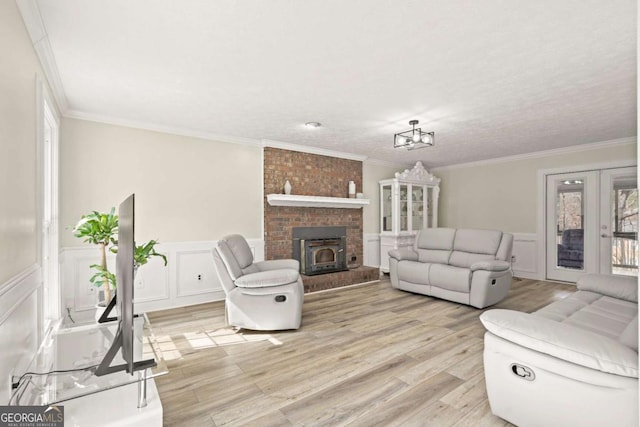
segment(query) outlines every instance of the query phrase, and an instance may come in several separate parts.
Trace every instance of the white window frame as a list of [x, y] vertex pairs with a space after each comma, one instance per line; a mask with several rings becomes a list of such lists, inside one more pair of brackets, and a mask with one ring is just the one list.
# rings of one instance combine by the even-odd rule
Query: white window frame
[[38, 76], [36, 80], [36, 101], [37, 121], [36, 125], [37, 139], [36, 146], [37, 168], [37, 261], [42, 273], [42, 279], [38, 294], [38, 319], [40, 340], [42, 340], [51, 327], [61, 318], [59, 250], [59, 213], [58, 209], [59, 193], [59, 142], [60, 122], [58, 114], [55, 108], [55, 104], [50, 96], [42, 79]]

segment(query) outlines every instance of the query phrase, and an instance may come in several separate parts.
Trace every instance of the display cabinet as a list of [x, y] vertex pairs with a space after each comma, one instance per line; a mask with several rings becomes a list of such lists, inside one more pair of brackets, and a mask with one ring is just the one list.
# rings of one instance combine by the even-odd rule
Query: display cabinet
[[389, 259], [388, 254], [390, 250], [413, 245], [417, 232], [424, 228], [437, 227], [438, 221], [437, 215], [440, 179], [431, 174], [423, 167], [422, 163], [418, 161], [413, 168], [395, 174], [395, 178], [380, 181], [380, 255], [380, 269], [384, 272], [389, 272]]

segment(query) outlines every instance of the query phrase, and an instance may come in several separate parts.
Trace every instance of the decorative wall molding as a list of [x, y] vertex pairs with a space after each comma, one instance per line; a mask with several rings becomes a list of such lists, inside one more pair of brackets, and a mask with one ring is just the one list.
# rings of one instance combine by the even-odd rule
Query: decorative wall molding
[[360, 161], [365, 161], [368, 157], [368, 156], [329, 150], [316, 147], [306, 146], [295, 144], [282, 142], [273, 140], [263, 139], [262, 142], [263, 147], [268, 147], [300, 152], [344, 159]]
[[363, 239], [363, 265], [373, 267], [380, 268], [380, 235], [376, 233], [377, 234], [364, 234]]
[[537, 267], [538, 240], [536, 233], [514, 233], [514, 238], [512, 255], [515, 259], [512, 263], [512, 268], [514, 276], [522, 278], [533, 279], [539, 279]]
[[224, 135], [178, 127], [160, 125], [156, 123], [131, 120], [103, 115], [93, 114], [75, 110], [66, 110], [65, 117], [114, 125], [168, 134], [195, 138], [217, 142], [229, 143], [253, 146], [258, 147], [262, 146], [260, 140], [249, 138], [236, 136]]
[[34, 264], [16, 275], [0, 286], [0, 325], [5, 322], [18, 306], [31, 295], [38, 290], [42, 283], [41, 270], [40, 265]]
[[623, 145], [628, 145], [637, 144], [637, 137], [628, 137], [611, 140], [592, 143], [575, 145], [567, 147], [560, 148], [510, 156], [496, 158], [452, 165], [438, 167], [431, 169], [434, 171], [473, 167], [516, 161], [568, 154], [605, 148]]
[[24, 371], [38, 349], [41, 318], [39, 311], [42, 279], [42, 273], [39, 265], [33, 264], [4, 283], [0, 285], [0, 337], [2, 341], [2, 351], [0, 351], [0, 401], [4, 404], [9, 401], [11, 392], [9, 379], [13, 375]]
[[39, 59], [47, 80], [53, 92], [58, 107], [63, 115], [68, 111], [68, 104], [62, 81], [60, 77], [58, 69], [41, 16], [38, 5], [36, 0], [16, 0], [17, 5], [21, 14], [35, 51]]
[[[157, 246], [157, 250], [167, 256], [168, 262], [166, 268], [160, 259], [153, 259], [137, 272], [134, 288], [136, 308], [137, 312], [160, 310], [214, 301], [224, 300], [224, 292], [215, 271], [211, 251], [218, 241], [194, 241], [192, 242], [180, 242], [162, 243]], [[81, 319], [92, 315], [97, 298], [97, 290], [89, 282], [92, 272], [89, 266], [97, 262], [99, 255], [97, 248], [90, 246], [62, 248], [60, 257], [61, 265], [63, 314], [69, 307], [73, 317]], [[247, 239], [256, 261], [264, 261], [264, 241], [260, 239]], [[115, 271], [115, 256], [108, 256], [108, 263], [110, 270]]]

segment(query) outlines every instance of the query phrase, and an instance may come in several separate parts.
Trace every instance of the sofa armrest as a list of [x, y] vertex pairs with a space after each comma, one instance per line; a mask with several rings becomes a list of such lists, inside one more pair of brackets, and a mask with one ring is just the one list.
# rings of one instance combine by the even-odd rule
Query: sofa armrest
[[389, 251], [388, 254], [390, 257], [395, 259], [399, 261], [404, 260], [414, 261], [418, 261], [418, 254], [411, 249], [407, 248], [401, 248], [399, 249], [394, 249]]
[[290, 269], [281, 269], [279, 270], [272, 270], [254, 273], [246, 274], [235, 280], [235, 286], [242, 288], [258, 288], [278, 286], [284, 285], [296, 282], [299, 278], [299, 274], [298, 271]]
[[499, 260], [493, 260], [489, 261], [481, 261], [473, 263], [470, 267], [471, 272], [478, 270], [484, 270], [491, 271], [495, 272], [506, 271], [510, 269], [510, 263], [505, 261]]
[[501, 309], [492, 309], [481, 314], [480, 319], [488, 331], [504, 339], [533, 350], [592, 369], [627, 377], [638, 378], [638, 353], [616, 340], [588, 331], [527, 313]]
[[255, 262], [254, 264], [260, 271], [264, 271], [284, 269], [290, 269], [294, 270], [299, 271], [300, 267], [299, 261], [294, 259], [282, 259], [280, 260], [271, 260]]

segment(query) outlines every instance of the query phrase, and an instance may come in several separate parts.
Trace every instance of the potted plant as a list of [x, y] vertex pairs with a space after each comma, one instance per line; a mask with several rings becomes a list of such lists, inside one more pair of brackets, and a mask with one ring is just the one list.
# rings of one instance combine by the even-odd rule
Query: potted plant
[[[95, 274], [90, 278], [90, 282], [97, 287], [102, 287], [104, 292], [104, 300], [98, 302], [98, 309], [105, 307], [112, 298], [111, 293], [117, 286], [115, 274], [108, 270], [106, 256], [107, 250], [113, 253], [117, 253], [118, 218], [114, 207], [107, 214], [94, 211], [87, 215], [83, 215], [73, 229], [75, 236], [87, 243], [98, 245], [100, 252], [100, 264], [91, 264], [90, 268], [96, 270]], [[159, 243], [155, 239], [140, 245], [136, 245], [134, 253], [134, 271], [148, 262], [150, 258], [156, 256], [162, 258], [165, 266], [167, 265], [167, 259], [165, 255], [157, 252], [154, 246]]]

